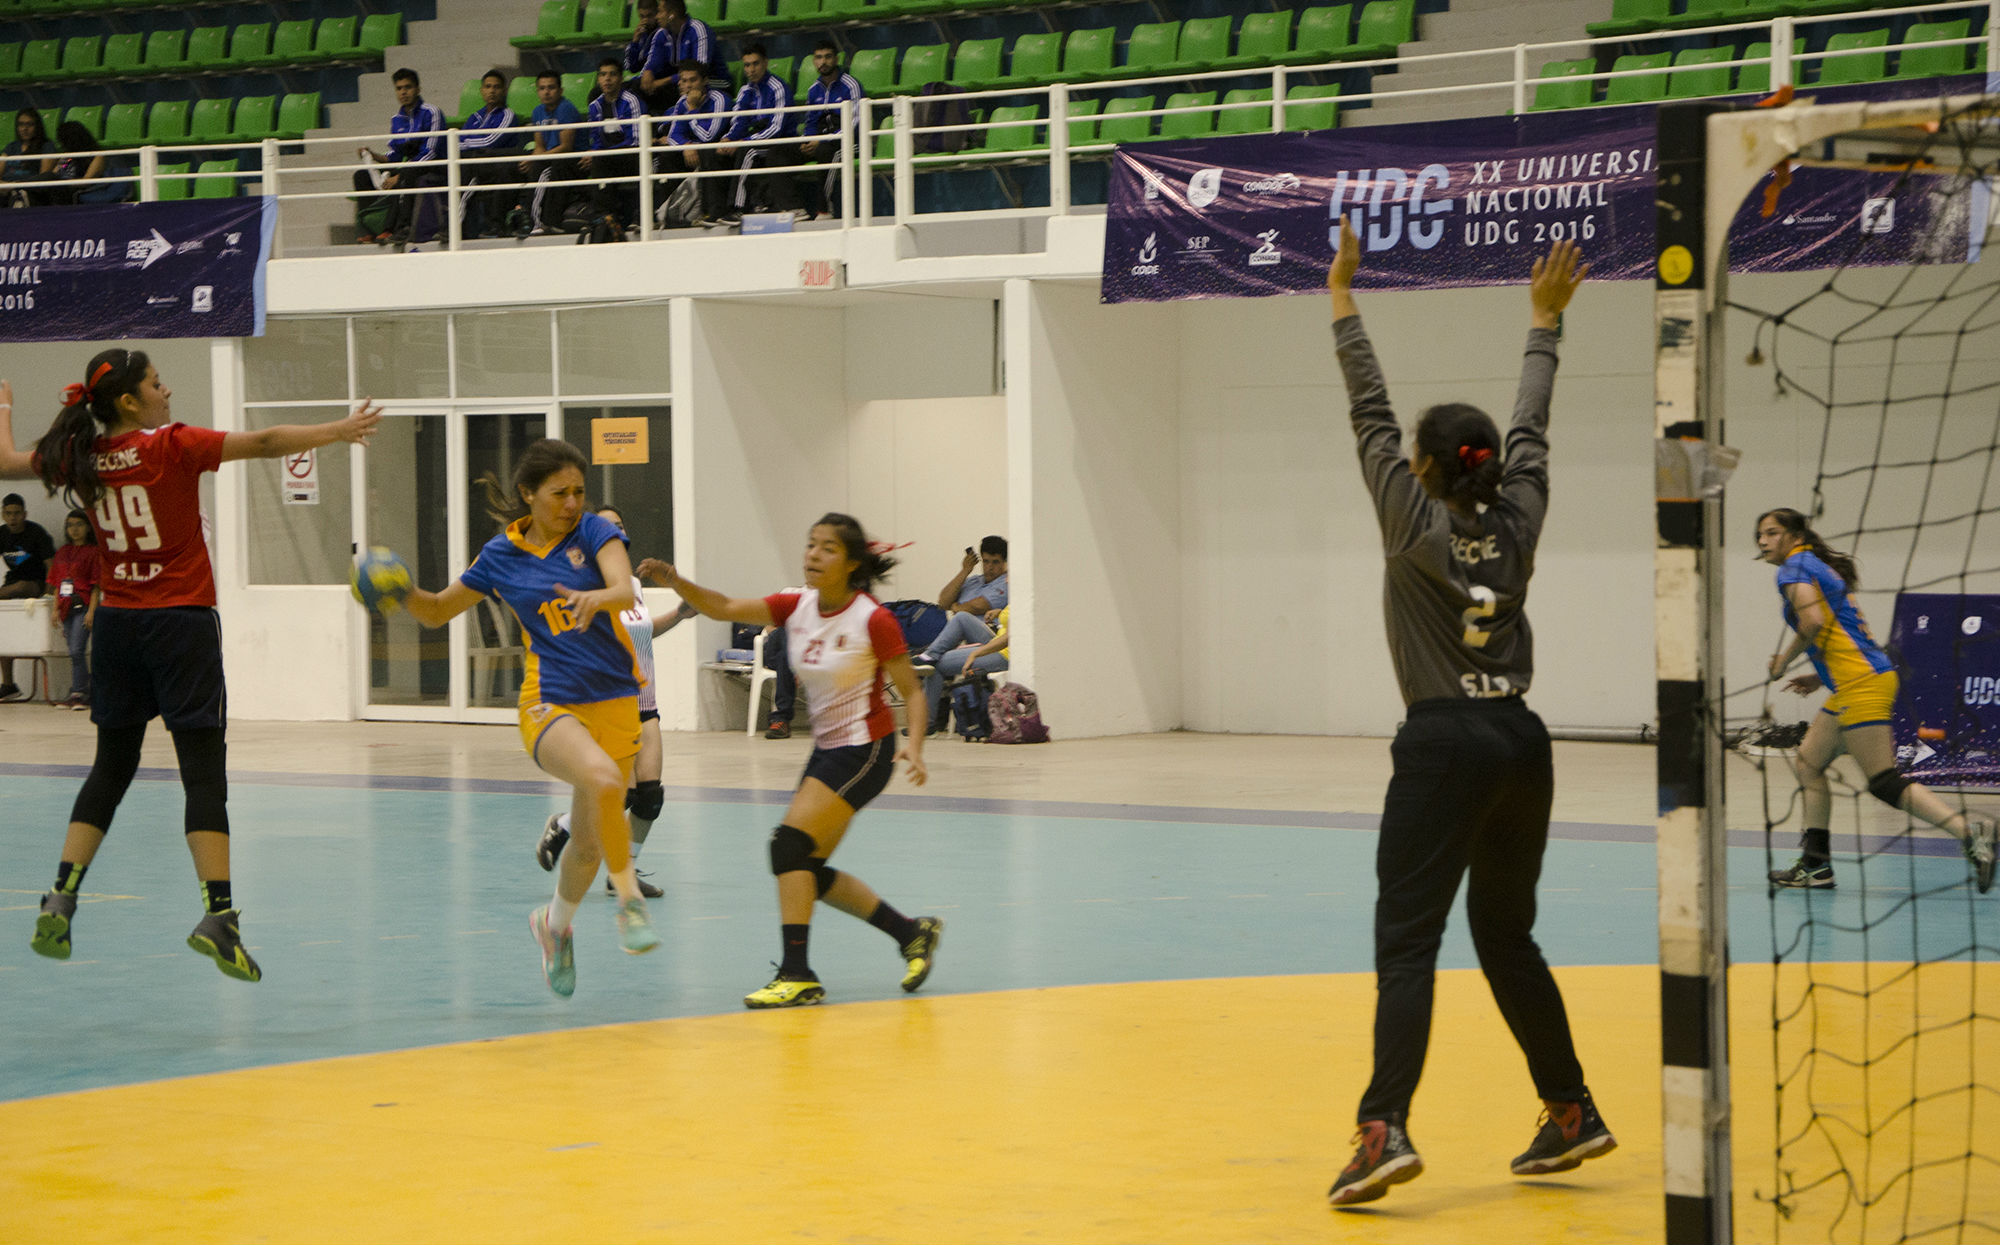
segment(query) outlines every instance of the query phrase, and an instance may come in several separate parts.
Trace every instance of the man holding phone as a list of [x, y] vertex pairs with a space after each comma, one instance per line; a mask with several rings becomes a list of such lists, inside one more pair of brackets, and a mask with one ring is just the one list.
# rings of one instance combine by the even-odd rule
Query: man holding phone
[[989, 535], [981, 540], [977, 554], [971, 546], [965, 549], [963, 564], [958, 574], [940, 591], [936, 604], [950, 613], [969, 613], [978, 618], [1006, 607], [1008, 599], [1007, 541], [1001, 536]]

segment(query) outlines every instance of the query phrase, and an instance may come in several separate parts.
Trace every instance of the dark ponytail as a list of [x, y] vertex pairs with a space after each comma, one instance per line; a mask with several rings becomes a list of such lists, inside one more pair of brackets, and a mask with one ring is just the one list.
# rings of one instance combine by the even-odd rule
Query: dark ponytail
[[530, 514], [530, 509], [522, 494], [535, 492], [546, 480], [566, 467], [573, 467], [587, 477], [588, 463], [581, 451], [568, 442], [544, 438], [530, 443], [518, 459], [511, 477], [511, 487], [503, 486], [493, 472], [484, 473], [477, 481], [485, 490], [488, 515], [505, 526]]
[[1793, 509], [1778, 507], [1759, 516], [1753, 529], [1753, 535], [1766, 519], [1774, 520], [1787, 534], [1800, 543], [1829, 567], [1840, 577], [1847, 588], [1852, 589], [1859, 586], [1858, 568], [1851, 555], [1834, 550], [1809, 526], [1808, 516]]
[[1468, 500], [1487, 505], [1497, 503], [1504, 464], [1500, 434], [1491, 417], [1477, 407], [1461, 403], [1447, 403], [1430, 407], [1420, 416], [1414, 439], [1419, 452], [1432, 458], [1444, 500]]
[[857, 563], [849, 578], [850, 589], [863, 592], [871, 591], [875, 581], [886, 577], [899, 561], [889, 554], [889, 546], [879, 546], [869, 540], [859, 521], [850, 515], [830, 511], [815, 522], [814, 527], [824, 526], [832, 529], [845, 550], [845, 556]]
[[103, 492], [95, 461], [95, 441], [120, 421], [117, 399], [136, 394], [151, 366], [146, 353], [115, 348], [98, 353], [88, 364], [83, 382], [66, 387], [63, 397], [64, 405], [50, 428], [37, 443], [34, 453], [38, 472], [49, 496], [63, 489], [67, 501], [84, 509], [94, 508]]

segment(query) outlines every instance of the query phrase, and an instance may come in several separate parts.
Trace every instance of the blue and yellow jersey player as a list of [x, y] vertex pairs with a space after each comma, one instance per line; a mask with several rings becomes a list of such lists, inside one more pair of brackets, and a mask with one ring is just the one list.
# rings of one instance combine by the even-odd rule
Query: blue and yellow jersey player
[[1884, 803], [1958, 836], [1981, 893], [1991, 889], [1995, 874], [1996, 824], [1992, 817], [1952, 808], [1922, 784], [1905, 778], [1896, 769], [1891, 717], [1899, 683], [1892, 661], [1872, 636], [1850, 593], [1859, 578], [1852, 558], [1829, 547], [1797, 510], [1777, 509], [1760, 515], [1755, 532], [1760, 558], [1779, 567], [1777, 579], [1785, 620], [1794, 633], [1793, 640], [1770, 660], [1770, 677], [1777, 680], [1803, 650], [1815, 671], [1790, 680], [1788, 689], [1803, 695], [1825, 686], [1831, 694], [1802, 739], [1794, 765], [1802, 787], [1803, 842], [1801, 858], [1768, 876], [1773, 888], [1829, 889], [1835, 885], [1830, 853], [1831, 793], [1825, 771], [1842, 751], [1852, 754], [1867, 777], [1869, 791]]
[[640, 675], [635, 649], [618, 615], [634, 601], [634, 579], [624, 534], [616, 525], [584, 508], [585, 458], [566, 442], [543, 439], [525, 448], [513, 473], [510, 492], [486, 478], [490, 512], [509, 526], [487, 544], [459, 579], [437, 594], [414, 589], [404, 602], [413, 618], [426, 627], [440, 627], [490, 594], [506, 603], [522, 623], [527, 656], [520, 702], [520, 724], [524, 746], [540, 768], [572, 786], [571, 835], [562, 855], [553, 900], [530, 914], [531, 929], [541, 949], [545, 979], [556, 994], [568, 997], [575, 987], [572, 918], [604, 861], [617, 898], [622, 947], [635, 955], [657, 947], [632, 862], [624, 802], [641, 741], [638, 695]]

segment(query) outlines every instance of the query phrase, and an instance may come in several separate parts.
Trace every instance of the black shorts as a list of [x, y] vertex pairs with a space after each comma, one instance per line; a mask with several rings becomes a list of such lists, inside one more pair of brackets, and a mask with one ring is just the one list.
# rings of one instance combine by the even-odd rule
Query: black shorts
[[895, 753], [894, 736], [889, 734], [868, 744], [813, 750], [802, 777], [819, 780], [858, 812], [884, 790], [892, 773]]
[[130, 609], [99, 606], [92, 632], [92, 720], [97, 726], [117, 728], [142, 725], [159, 716], [170, 731], [225, 727], [226, 700], [219, 619], [216, 609], [205, 607]]
[[639, 719], [642, 725], [648, 721], [657, 721], [661, 718], [658, 709], [641, 709], [639, 712]]

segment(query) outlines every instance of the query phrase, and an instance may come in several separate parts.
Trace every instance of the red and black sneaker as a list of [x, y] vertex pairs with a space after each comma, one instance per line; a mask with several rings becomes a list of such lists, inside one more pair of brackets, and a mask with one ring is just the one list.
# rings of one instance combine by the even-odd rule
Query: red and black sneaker
[[1603, 1155], [1616, 1148], [1616, 1141], [1598, 1114], [1587, 1091], [1581, 1101], [1569, 1102], [1545, 1100], [1538, 1133], [1527, 1150], [1511, 1161], [1511, 1172], [1518, 1176], [1551, 1174], [1575, 1169], [1588, 1159]]
[[1372, 1201], [1383, 1197], [1390, 1186], [1412, 1180], [1423, 1172], [1423, 1163], [1402, 1126], [1394, 1121], [1373, 1120], [1361, 1123], [1354, 1138], [1359, 1148], [1329, 1190], [1328, 1199], [1333, 1206], [1342, 1206]]

